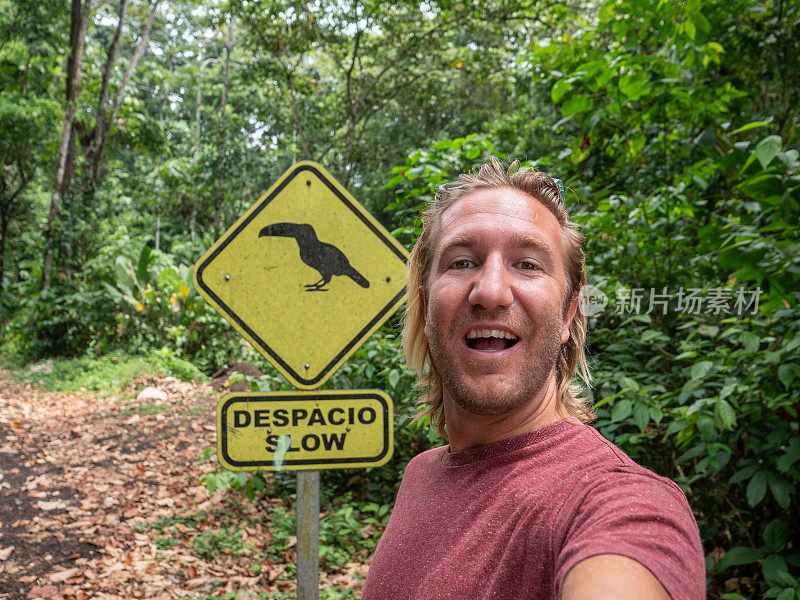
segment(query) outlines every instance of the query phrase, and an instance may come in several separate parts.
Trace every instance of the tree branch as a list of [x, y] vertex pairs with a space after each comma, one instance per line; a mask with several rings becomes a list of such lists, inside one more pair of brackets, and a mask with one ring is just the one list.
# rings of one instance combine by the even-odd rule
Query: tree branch
[[109, 121], [113, 122], [116, 116], [122, 97], [136, 67], [140, 59], [146, 51], [149, 40], [149, 36], [156, 14], [158, 5], [161, 0], [154, 0], [151, 6], [151, 11], [144, 29], [139, 43], [136, 48], [126, 71], [114, 97], [111, 111]]

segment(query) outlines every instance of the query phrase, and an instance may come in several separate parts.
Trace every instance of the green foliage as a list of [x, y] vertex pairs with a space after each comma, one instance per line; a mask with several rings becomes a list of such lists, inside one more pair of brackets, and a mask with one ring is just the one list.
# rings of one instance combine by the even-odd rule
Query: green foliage
[[164, 550], [180, 544], [180, 539], [175, 538], [170, 536], [163, 536], [156, 539], [154, 543], [157, 548]]
[[148, 354], [148, 358], [156, 365], [159, 373], [163, 373], [166, 376], [171, 376], [183, 381], [196, 381], [201, 382], [207, 379], [204, 373], [193, 363], [179, 357], [174, 350], [166, 346], [161, 348], [153, 350]]
[[183, 360], [171, 357], [169, 361], [164, 361], [163, 352], [156, 351], [145, 357], [128, 355], [124, 353], [114, 353], [99, 357], [87, 356], [69, 359], [56, 358], [42, 364], [33, 372], [30, 365], [8, 363], [11, 376], [18, 380], [32, 380], [49, 390], [68, 393], [84, 390], [92, 392], [113, 393], [128, 387], [134, 378], [144, 375], [157, 374], [164, 376], [172, 376], [185, 381], [191, 380], [202, 381], [207, 378], [193, 365]]
[[328, 566], [342, 566], [358, 554], [371, 556], [377, 546], [380, 535], [388, 522], [390, 516], [391, 504], [385, 504], [354, 502], [349, 494], [335, 500], [332, 505], [341, 507], [337, 509], [332, 507], [324, 517], [320, 519], [320, 558]]
[[201, 510], [195, 514], [181, 515], [175, 515], [168, 517], [162, 517], [151, 523], [143, 524], [138, 524], [133, 527], [138, 531], [143, 531], [152, 530], [161, 533], [168, 532], [175, 532], [175, 524], [180, 524], [194, 530], [201, 523], [207, 519], [207, 514]]
[[[321, 567], [326, 570], [343, 566], [354, 559], [355, 555], [362, 556], [371, 555], [377, 545], [380, 535], [389, 519], [391, 508], [390, 504], [365, 503], [354, 500], [349, 493], [329, 500], [323, 495], [323, 511], [319, 524], [319, 536]], [[278, 559], [286, 548], [289, 538], [297, 534], [296, 515], [280, 505], [272, 509], [270, 517], [270, 527], [272, 543], [270, 550], [274, 559]]]
[[210, 530], [195, 536], [192, 541], [193, 553], [202, 558], [210, 560], [221, 554], [228, 554], [237, 555], [251, 544], [242, 544], [241, 537], [243, 530], [240, 528], [230, 527], [217, 530]]
[[5, 328], [10, 334], [4, 341], [6, 352], [19, 355], [21, 360], [33, 360], [54, 355], [82, 353], [89, 349], [101, 355], [111, 351], [144, 354], [150, 350], [149, 359], [157, 364], [160, 371], [185, 380], [202, 378], [201, 372], [211, 373], [227, 361], [256, 355], [194, 289], [191, 279], [191, 266], [183, 262], [192, 251], [184, 245], [176, 245], [176, 255], [155, 251], [147, 245], [133, 247], [128, 227], [121, 226], [116, 228], [96, 257], [86, 262], [79, 274], [71, 280], [57, 283], [48, 290], [31, 294]]
[[395, 199], [385, 206], [385, 210], [392, 219], [393, 234], [410, 248], [421, 231], [421, 223], [416, 219], [427, 204], [433, 200], [437, 187], [454, 179], [461, 173], [471, 170], [473, 166], [485, 163], [493, 155], [500, 154], [494, 151], [494, 143], [485, 136], [471, 134], [466, 137], [440, 141], [434, 144], [430, 148], [415, 150], [406, 159], [404, 165], [394, 167], [391, 172], [392, 176], [384, 187], [394, 190]]

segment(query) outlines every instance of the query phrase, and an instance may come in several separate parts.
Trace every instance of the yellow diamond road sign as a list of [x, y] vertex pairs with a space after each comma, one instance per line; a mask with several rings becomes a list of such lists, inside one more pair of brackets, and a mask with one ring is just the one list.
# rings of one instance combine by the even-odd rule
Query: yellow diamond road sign
[[194, 277], [196, 288], [243, 336], [299, 389], [315, 389], [324, 383], [335, 371], [403, 302], [406, 250], [337, 181], [318, 164], [304, 160], [290, 168], [206, 253], [195, 266]]
[[218, 459], [223, 466], [231, 470], [294, 470], [373, 467], [382, 465], [390, 459], [393, 447], [393, 425], [392, 402], [384, 392], [377, 390], [354, 390], [350, 391], [337, 391], [242, 393], [231, 394], [220, 400], [217, 407]]

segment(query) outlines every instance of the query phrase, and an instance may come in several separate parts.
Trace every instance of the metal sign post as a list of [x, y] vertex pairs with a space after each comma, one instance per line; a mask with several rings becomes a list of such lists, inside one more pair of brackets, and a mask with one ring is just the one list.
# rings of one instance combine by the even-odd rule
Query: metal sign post
[[319, 596], [319, 471], [297, 471], [297, 480], [296, 510], [297, 518], [297, 600], [318, 600]]

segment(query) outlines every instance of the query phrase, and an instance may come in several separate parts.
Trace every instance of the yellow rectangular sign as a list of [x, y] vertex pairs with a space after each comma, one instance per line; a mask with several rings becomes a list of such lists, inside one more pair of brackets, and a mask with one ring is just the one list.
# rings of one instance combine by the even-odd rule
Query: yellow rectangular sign
[[391, 458], [393, 447], [393, 408], [390, 396], [379, 390], [327, 390], [308, 392], [255, 392], [230, 394], [219, 401], [217, 409], [217, 432], [218, 460], [226, 468], [237, 471], [260, 470], [307, 470], [380, 466]]

